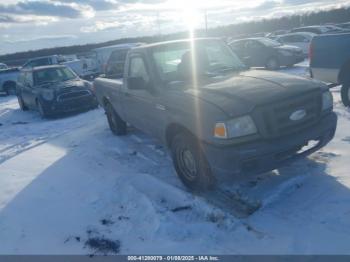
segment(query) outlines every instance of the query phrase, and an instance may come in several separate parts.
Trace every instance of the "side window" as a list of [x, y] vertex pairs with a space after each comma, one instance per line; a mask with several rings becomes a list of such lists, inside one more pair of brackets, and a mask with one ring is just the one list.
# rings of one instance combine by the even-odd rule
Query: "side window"
[[246, 48], [252, 50], [256, 50], [261, 49], [262, 45], [260, 44], [256, 41], [248, 41], [246, 44]]
[[300, 35], [295, 35], [294, 38], [294, 42], [305, 42], [305, 37], [304, 37]]
[[141, 77], [147, 83], [148, 83], [150, 79], [148, 74], [147, 71], [145, 63], [142, 57], [138, 56], [136, 57], [132, 57], [130, 61], [129, 73], [129, 77]]
[[294, 37], [295, 36], [287, 36], [279, 38], [283, 41], [281, 42], [291, 43], [295, 42]]

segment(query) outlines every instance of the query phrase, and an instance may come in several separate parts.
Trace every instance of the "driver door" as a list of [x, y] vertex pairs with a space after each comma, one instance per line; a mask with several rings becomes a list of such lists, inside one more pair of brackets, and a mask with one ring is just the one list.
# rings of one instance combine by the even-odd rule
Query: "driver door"
[[[157, 98], [154, 93], [152, 89], [151, 79], [147, 65], [146, 61], [142, 54], [135, 54], [130, 57], [127, 78], [123, 81], [126, 81], [123, 92], [123, 106], [125, 110], [125, 115], [128, 122], [135, 127], [148, 133], [152, 133], [154, 135], [155, 128], [157, 121], [156, 102]], [[133, 89], [129, 86], [128, 81], [129, 78], [142, 78], [144, 83], [144, 87], [135, 89]]]

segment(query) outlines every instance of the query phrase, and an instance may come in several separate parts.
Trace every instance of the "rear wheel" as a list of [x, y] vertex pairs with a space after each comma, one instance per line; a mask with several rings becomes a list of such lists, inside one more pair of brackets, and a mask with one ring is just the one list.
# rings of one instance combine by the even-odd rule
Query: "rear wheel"
[[265, 69], [272, 70], [276, 70], [280, 68], [280, 65], [278, 59], [274, 57], [270, 57], [272, 58], [269, 58], [267, 62], [265, 67], [267, 68]]
[[106, 108], [105, 108], [109, 126], [114, 135], [121, 136], [126, 135], [127, 131], [127, 125], [125, 121], [123, 121], [115, 111], [111, 104], [109, 103], [107, 103]]
[[346, 84], [344, 84], [341, 89], [341, 96], [343, 104], [348, 107], [350, 106], [350, 83]]
[[214, 188], [216, 183], [215, 178], [212, 173], [210, 167], [202, 150], [196, 138], [190, 134], [182, 133], [178, 133], [173, 139], [171, 145], [171, 149], [172, 157], [176, 171], [179, 177], [184, 184], [190, 189], [198, 192], [202, 191], [206, 191]]
[[21, 95], [19, 93], [17, 97], [20, 108], [22, 111], [27, 111], [28, 109], [28, 108], [25, 104]]

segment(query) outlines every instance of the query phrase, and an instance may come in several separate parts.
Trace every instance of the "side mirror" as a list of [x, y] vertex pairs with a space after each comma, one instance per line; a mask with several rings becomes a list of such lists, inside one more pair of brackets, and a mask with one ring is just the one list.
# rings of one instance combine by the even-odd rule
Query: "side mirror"
[[129, 89], [134, 90], [143, 90], [147, 89], [147, 84], [143, 78], [141, 77], [129, 77], [127, 80], [127, 85]]

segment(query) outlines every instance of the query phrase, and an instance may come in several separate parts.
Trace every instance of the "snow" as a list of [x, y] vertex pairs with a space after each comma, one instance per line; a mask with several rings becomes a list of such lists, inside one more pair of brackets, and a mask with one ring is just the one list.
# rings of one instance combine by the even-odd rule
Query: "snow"
[[[307, 159], [298, 161], [282, 169], [252, 177], [247, 177], [232, 181], [216, 192], [202, 195], [193, 195], [183, 186], [176, 176], [169, 154], [158, 142], [139, 131], [131, 129], [127, 137], [116, 137], [109, 131], [104, 112], [100, 109], [53, 120], [42, 120], [36, 112], [21, 112], [15, 97], [0, 97], [0, 254], [113, 254], [117, 252], [126, 254], [350, 254], [350, 178], [349, 174], [350, 148], [350, 111], [341, 104], [337, 87], [333, 91], [335, 99], [335, 110], [340, 119], [335, 139], [327, 146]], [[280, 71], [306, 76], [307, 62]], [[111, 245], [104, 249], [91, 245], [101, 239]]]

